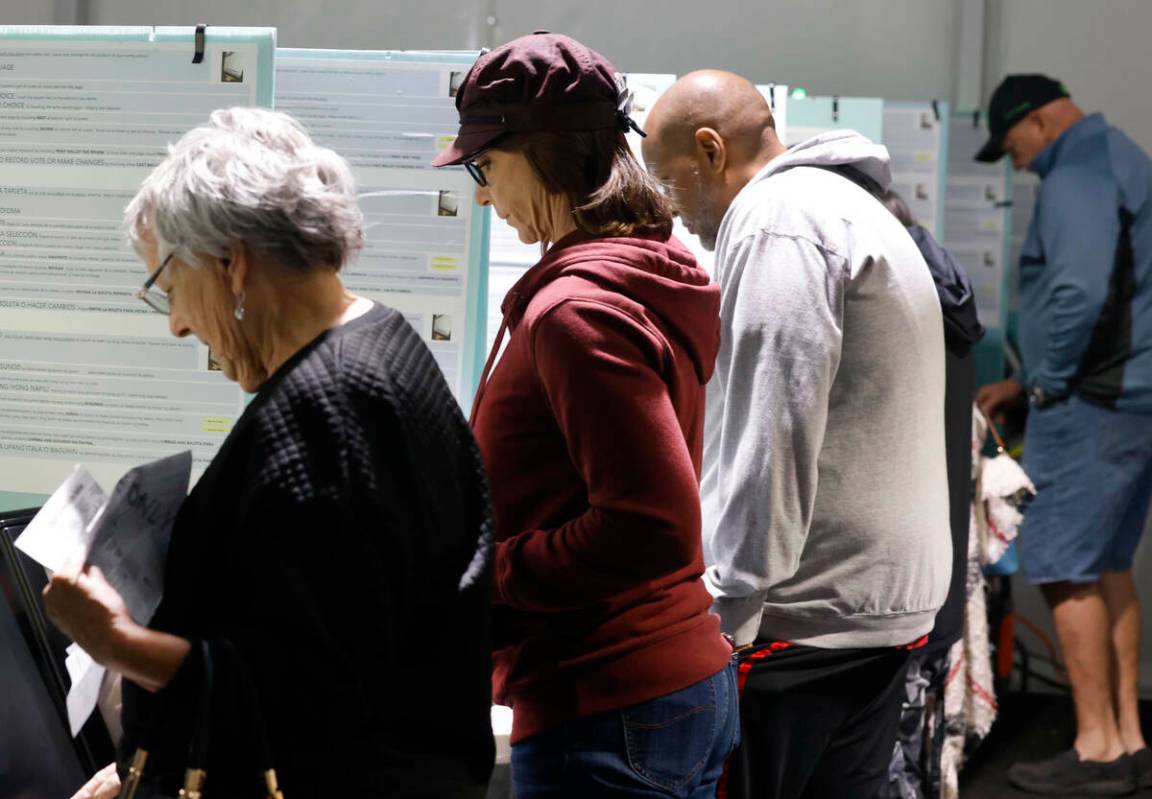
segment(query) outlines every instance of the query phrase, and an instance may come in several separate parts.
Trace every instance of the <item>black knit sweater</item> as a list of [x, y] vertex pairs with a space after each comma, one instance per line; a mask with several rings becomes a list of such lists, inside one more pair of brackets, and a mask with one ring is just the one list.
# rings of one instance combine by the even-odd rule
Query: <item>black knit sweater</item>
[[[289, 360], [261, 388], [188, 498], [177, 520], [168, 557], [164, 598], [151, 626], [193, 639], [232, 641], [250, 667], [285, 796], [479, 796], [492, 766], [488, 592], [489, 531], [486, 487], [472, 435], [428, 349], [398, 312], [377, 306], [363, 316], [318, 337]], [[155, 697], [125, 683], [123, 761], [142, 740], [152, 736], [150, 771], [174, 776], [183, 770], [202, 664], [194, 653], [171, 684]], [[240, 699], [226, 676], [216, 682], [206, 796], [256, 796], [259, 783]]]

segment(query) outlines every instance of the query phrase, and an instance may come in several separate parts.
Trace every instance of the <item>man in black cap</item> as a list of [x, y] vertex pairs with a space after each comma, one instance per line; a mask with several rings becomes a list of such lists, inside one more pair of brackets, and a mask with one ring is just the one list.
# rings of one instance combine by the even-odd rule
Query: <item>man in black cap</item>
[[1132, 575], [1133, 555], [1146, 522], [1152, 490], [1152, 162], [1140, 148], [1098, 114], [1086, 115], [1074, 104], [1063, 85], [1043, 75], [1010, 75], [1000, 84], [989, 103], [990, 140], [976, 157], [990, 163], [1009, 153], [1016, 168], [1035, 171], [1043, 180], [1021, 258], [1019, 340], [1022, 368], [1014, 377], [981, 388], [976, 401], [990, 417], [1026, 398], [1032, 405], [1026, 430], [1024, 464], [1038, 491], [1019, 533], [1024, 577], [1040, 586], [1052, 612], [1075, 702], [1077, 733], [1073, 748], [1047, 761], [1014, 765], [1008, 778], [1020, 788], [1043, 794], [1122, 795], [1152, 784], [1152, 752], [1146, 747], [1138, 715], [1140, 607]]

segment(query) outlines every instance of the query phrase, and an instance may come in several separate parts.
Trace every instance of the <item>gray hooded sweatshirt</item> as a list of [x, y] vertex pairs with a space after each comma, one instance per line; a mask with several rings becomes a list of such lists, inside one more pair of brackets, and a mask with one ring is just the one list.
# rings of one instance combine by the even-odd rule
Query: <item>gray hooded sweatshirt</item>
[[851, 130], [815, 136], [771, 161], [738, 194], [723, 219], [717, 240], [716, 278], [721, 288], [722, 345], [708, 391], [702, 485], [706, 581], [725, 629], [740, 645], [761, 636], [827, 648], [883, 647], [909, 644], [930, 631], [949, 588], [951, 556], [943, 415], [945, 363], [940, 305], [929, 270], [912, 238], [892, 214], [863, 189], [839, 174], [813, 167], [850, 164], [886, 188], [891, 182], [888, 151]]

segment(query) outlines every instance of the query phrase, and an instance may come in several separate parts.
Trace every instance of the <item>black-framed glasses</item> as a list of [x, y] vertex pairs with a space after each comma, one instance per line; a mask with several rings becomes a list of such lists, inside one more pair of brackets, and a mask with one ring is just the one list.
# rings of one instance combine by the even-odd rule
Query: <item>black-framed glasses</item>
[[489, 184], [483, 171], [484, 167], [477, 163], [476, 156], [462, 163], [468, 173], [480, 187], [485, 187]]
[[157, 279], [172, 259], [174, 252], [168, 255], [157, 269], [134, 295], [142, 300], [155, 311], [165, 315], [170, 315], [171, 306], [168, 294], [158, 288], [153, 288]]

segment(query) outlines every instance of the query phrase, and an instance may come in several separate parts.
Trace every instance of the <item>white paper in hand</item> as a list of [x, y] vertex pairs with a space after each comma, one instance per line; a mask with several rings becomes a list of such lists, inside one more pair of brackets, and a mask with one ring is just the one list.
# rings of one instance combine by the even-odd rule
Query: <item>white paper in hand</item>
[[120, 480], [108, 502], [93, 524], [87, 562], [100, 568], [111, 585], [120, 593], [133, 619], [144, 626], [149, 622], [162, 597], [164, 565], [175, 517], [187, 494], [191, 471], [192, 458], [190, 450], [132, 469]]
[[67, 647], [65, 665], [72, 685], [66, 699], [66, 704], [72, 737], [76, 737], [97, 705], [105, 668], [94, 661], [89, 654], [74, 643]]
[[51, 572], [60, 571], [68, 561], [87, 551], [90, 539], [88, 533], [89, 527], [107, 500], [105, 492], [83, 466], [77, 465], [66, 480], [52, 495], [15, 542], [15, 546]]
[[[163, 570], [175, 517], [188, 492], [192, 459], [189, 451], [131, 469], [119, 482], [110, 499], [83, 466], [76, 466], [17, 540], [15, 545], [51, 572], [59, 571], [70, 561], [87, 551], [86, 562], [97, 565], [123, 598], [135, 622], [147, 624], [161, 599], [163, 587]], [[65, 664], [71, 683], [66, 704], [72, 735], [76, 736], [98, 704], [105, 669], [74, 643], [67, 650]]]

